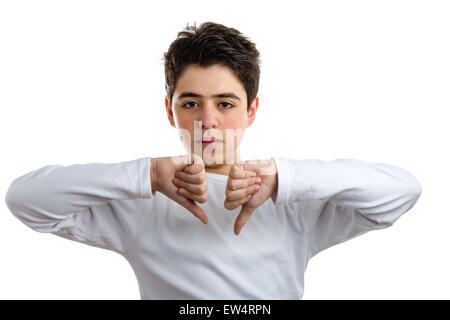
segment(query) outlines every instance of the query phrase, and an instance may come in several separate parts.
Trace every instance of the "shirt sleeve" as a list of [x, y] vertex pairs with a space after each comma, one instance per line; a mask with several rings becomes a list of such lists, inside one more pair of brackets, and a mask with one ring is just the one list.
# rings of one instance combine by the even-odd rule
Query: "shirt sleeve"
[[386, 228], [390, 226], [403, 214], [413, 207], [421, 195], [422, 189], [420, 184], [410, 172], [396, 166], [380, 163], [370, 163], [365, 161], [353, 159], [337, 159], [330, 161], [326, 161], [314, 159], [296, 160], [281, 158], [272, 158], [276, 162], [278, 178], [278, 190], [274, 205], [284, 205], [291, 202], [300, 202], [300, 218], [309, 234], [311, 256], [329, 247], [355, 237], [371, 230]]
[[137, 219], [143, 211], [144, 201], [115, 201], [122, 200], [152, 198], [154, 193], [151, 189], [150, 171], [151, 157], [146, 157], [134, 160], [116, 163], [99, 163], [75, 164], [70, 166], [54, 165], [49, 165], [28, 173], [15, 179], [7, 191], [5, 200], [8, 208], [18, 219], [33, 230], [40, 232], [51, 233], [72, 240], [124, 254], [136, 232]]

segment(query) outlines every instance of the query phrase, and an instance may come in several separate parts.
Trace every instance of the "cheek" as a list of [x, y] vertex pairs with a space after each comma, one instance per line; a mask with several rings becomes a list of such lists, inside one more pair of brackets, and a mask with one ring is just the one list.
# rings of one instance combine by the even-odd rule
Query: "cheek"
[[[235, 150], [236, 149], [238, 145], [239, 146], [243, 138], [243, 135], [245, 131], [246, 127], [246, 117], [245, 119], [240, 116], [239, 117], [231, 118], [226, 119], [222, 124], [227, 130], [237, 130], [234, 132], [232, 132], [234, 136], [234, 141], [232, 142]], [[226, 135], [225, 131], [223, 135]], [[229, 143], [231, 142], [226, 142]]]
[[193, 122], [185, 117], [182, 117], [176, 116], [174, 120], [175, 120], [176, 127], [178, 131], [178, 135], [180, 140], [186, 145], [190, 143], [194, 136], [194, 131]]
[[241, 128], [244, 129], [246, 128], [246, 124], [247, 120], [246, 118], [239, 117], [235, 116], [237, 117], [231, 117], [224, 120], [222, 124], [223, 124], [224, 128], [235, 129]]
[[176, 114], [174, 119], [176, 124], [177, 128], [188, 130], [188, 131], [193, 132], [194, 125], [193, 121], [195, 121], [189, 117], [185, 116], [181, 114]]
[[189, 121], [184, 120], [182, 121], [178, 120], [180, 121], [177, 121], [177, 127], [191, 131], [192, 127], [193, 129], [193, 124]]

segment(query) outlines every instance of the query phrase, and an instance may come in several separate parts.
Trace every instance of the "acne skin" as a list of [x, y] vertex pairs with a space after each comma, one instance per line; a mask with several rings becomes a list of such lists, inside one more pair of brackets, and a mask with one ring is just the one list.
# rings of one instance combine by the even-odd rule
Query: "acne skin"
[[[171, 126], [183, 132], [179, 135], [185, 148], [188, 153], [200, 155], [204, 160], [206, 172], [228, 175], [230, 166], [241, 160], [239, 156], [239, 147], [246, 129], [254, 122], [259, 102], [259, 97], [254, 98], [248, 110], [247, 107], [247, 95], [244, 87], [239, 79], [235, 75], [232, 70], [226, 66], [218, 64], [206, 67], [195, 64], [191, 64], [184, 69], [177, 81], [172, 101], [165, 97], [166, 112]], [[214, 136], [217, 142], [213, 145], [202, 144], [199, 140], [200, 135], [207, 140]]]

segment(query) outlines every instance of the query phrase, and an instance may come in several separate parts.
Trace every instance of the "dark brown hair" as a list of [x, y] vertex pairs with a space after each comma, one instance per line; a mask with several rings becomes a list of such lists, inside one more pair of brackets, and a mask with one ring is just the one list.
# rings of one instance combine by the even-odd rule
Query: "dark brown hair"
[[259, 84], [260, 70], [260, 66], [259, 52], [256, 48], [255, 44], [236, 29], [212, 22], [204, 22], [198, 28], [194, 21], [194, 26], [187, 25], [183, 31], [178, 32], [177, 39], [172, 42], [167, 52], [164, 53], [165, 83], [165, 87], [168, 99], [171, 105], [178, 78], [186, 67], [191, 64], [198, 64], [203, 67], [207, 67], [216, 64], [221, 64], [230, 68], [242, 83], [245, 89], [247, 96], [247, 112], [253, 100], [257, 95]]

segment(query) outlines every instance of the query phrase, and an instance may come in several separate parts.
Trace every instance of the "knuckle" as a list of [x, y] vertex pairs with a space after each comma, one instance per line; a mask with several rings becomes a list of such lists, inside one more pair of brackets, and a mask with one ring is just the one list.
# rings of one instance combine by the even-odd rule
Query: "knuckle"
[[200, 171], [200, 166], [197, 164], [193, 165], [191, 167], [191, 173], [199, 173]]
[[236, 190], [237, 188], [237, 180], [232, 180], [230, 183], [230, 189], [232, 190]]
[[238, 171], [238, 167], [236, 166], [232, 166], [230, 172], [231, 176], [234, 177], [237, 175]]
[[174, 174], [176, 174], [175, 177], [176, 179], [177, 177], [179, 181], [180, 180], [183, 178], [182, 175], [182, 171], [178, 171]]

